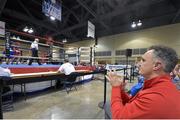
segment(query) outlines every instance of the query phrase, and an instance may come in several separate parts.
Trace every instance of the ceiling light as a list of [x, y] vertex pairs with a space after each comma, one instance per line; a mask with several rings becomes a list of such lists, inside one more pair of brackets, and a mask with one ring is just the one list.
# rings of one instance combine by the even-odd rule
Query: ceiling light
[[141, 20], [139, 20], [137, 24], [137, 26], [141, 26], [142, 24]]
[[135, 28], [136, 27], [136, 23], [134, 21], [131, 25], [132, 28]]
[[13, 35], [12, 39], [16, 39], [15, 35]]
[[45, 16], [49, 16], [50, 15], [45, 13]]
[[27, 26], [22, 30], [25, 32], [26, 32], [30, 29], [27, 28]]
[[63, 41], [61, 42], [66, 43], [67, 41], [67, 39], [63, 39]]
[[74, 49], [71, 47], [67, 49], [72, 50]]
[[20, 37], [18, 35], [16, 39], [19, 40], [20, 40]]
[[55, 17], [51, 16], [50, 15], [50, 19], [54, 21], [55, 19]]
[[28, 33], [33, 33], [34, 31], [31, 27], [28, 31]]

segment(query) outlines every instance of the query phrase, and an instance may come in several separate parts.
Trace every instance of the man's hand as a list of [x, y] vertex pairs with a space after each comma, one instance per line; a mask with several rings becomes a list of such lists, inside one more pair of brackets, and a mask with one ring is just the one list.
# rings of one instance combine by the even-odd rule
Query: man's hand
[[118, 86], [123, 86], [124, 88], [125, 84], [124, 82], [123, 84], [123, 76], [116, 75], [118, 74], [115, 72], [109, 71], [111, 72], [108, 72], [106, 77], [109, 81], [111, 85], [115, 87]]

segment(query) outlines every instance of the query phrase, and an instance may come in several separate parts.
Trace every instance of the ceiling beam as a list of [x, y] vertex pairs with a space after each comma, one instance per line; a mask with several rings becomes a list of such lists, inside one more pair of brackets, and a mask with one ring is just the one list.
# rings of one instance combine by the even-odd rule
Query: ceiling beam
[[69, 19], [70, 13], [66, 15], [62, 21], [62, 23], [57, 26], [60, 28], [64, 28], [67, 23], [68, 19]]
[[67, 35], [68, 36], [72, 38], [73, 40], [77, 40], [78, 39], [74, 34], [73, 36], [72, 32], [68, 32]]
[[175, 23], [178, 18], [179, 16], [180, 18], [180, 9], [178, 9], [175, 16], [173, 18], [171, 22], [169, 23], [171, 24]]
[[49, 25], [49, 23], [45, 23], [40, 20], [34, 19], [35, 18], [31, 18], [28, 16], [23, 14], [16, 11], [11, 10], [6, 8], [6, 9], [3, 10], [3, 14], [4, 13], [18, 19], [29, 22], [30, 23], [34, 23], [32, 24], [38, 25], [45, 28], [53, 31], [57, 31], [58, 30], [53, 28], [55, 27]]
[[115, 0], [108, 0], [107, 3], [112, 9], [114, 6], [115, 6], [114, 1]]
[[109, 26], [104, 23], [103, 21], [98, 19], [98, 15], [89, 7], [88, 8], [87, 4], [80, 0], [77, 0], [78, 3], [83, 7], [95, 18], [96, 18], [99, 23], [108, 30], [109, 30]]
[[25, 7], [23, 3], [21, 2], [23, 1], [17, 0], [20, 5], [30, 17], [34, 18], [32, 14], [31, 14], [27, 8], [28, 7]]
[[123, 6], [126, 8], [119, 10], [119, 7], [122, 7], [122, 5], [117, 6], [116, 8], [117, 9], [112, 12], [101, 16], [100, 15], [99, 19], [107, 19], [107, 18], [116, 16], [128, 13], [133, 11], [137, 9], [137, 8], [141, 8], [142, 10], [148, 6], [159, 3], [164, 1], [166, 0], [147, 0], [149, 1], [145, 1], [144, 4], [142, 1], [138, 1], [137, 3], [127, 6]]
[[4, 8], [7, 1], [8, 0], [0, 0], [0, 17], [1, 15], [1, 14]]
[[74, 12], [70, 9], [63, 5], [61, 6], [63, 7], [68, 11], [77, 19], [78, 23], [81, 21], [79, 17], [74, 13], [76, 12]]
[[[116, 9], [115, 11], [108, 13], [104, 15], [99, 16], [98, 19], [102, 20], [110, 18], [116, 16], [124, 14], [132, 11], [138, 8], [144, 9], [145, 8], [148, 6], [159, 3], [164, 1], [166, 0], [147, 0], [149, 1], [145, 1], [143, 4], [142, 1], [138, 1], [138, 2], [132, 5], [127, 6], [125, 7], [129, 9], [120, 9], [122, 10]], [[85, 22], [82, 22], [73, 26], [67, 28], [63, 30], [56, 33], [52, 34], [52, 36], [57, 36], [58, 34], [62, 34], [62, 33], [76, 29], [84, 26], [87, 25], [87, 21], [83, 21]], [[95, 22], [96, 20], [96, 18], [92, 19], [89, 21]], [[123, 6], [121, 5], [119, 5], [115, 8], [118, 8], [118, 6], [121, 7]]]
[[168, 13], [170, 14], [165, 14], [161, 16], [158, 16], [150, 18], [145, 18], [141, 20], [144, 21], [142, 26], [139, 28], [135, 29], [131, 28], [129, 23], [127, 24], [123, 24], [117, 25], [113, 27], [112, 27], [111, 31], [112, 29], [112, 33], [110, 33], [106, 30], [99, 30], [98, 34], [96, 34], [100, 37], [104, 35], [104, 33], [108, 33], [106, 34], [107, 36], [113, 34], [118, 31], [120, 33], [124, 33], [130, 31], [135, 31], [148, 28], [151, 28], [155, 26], [166, 25], [169, 23], [169, 19], [167, 18], [170, 18], [176, 14], [174, 13]]
[[[26, 21], [30, 23], [34, 24], [38, 26], [40, 26], [49, 30], [54, 31], [55, 34], [56, 32], [60, 30], [57, 29], [53, 26], [49, 25], [49, 23], [45, 22], [43, 22], [40, 20], [35, 19], [21, 13], [8, 9], [4, 9], [3, 12], [4, 14], [9, 15], [13, 17], [21, 20]], [[66, 33], [61, 33], [64, 34]]]

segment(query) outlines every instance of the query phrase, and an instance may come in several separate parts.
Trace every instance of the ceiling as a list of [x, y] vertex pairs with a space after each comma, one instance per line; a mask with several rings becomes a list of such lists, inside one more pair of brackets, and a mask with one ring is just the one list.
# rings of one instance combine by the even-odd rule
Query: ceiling
[[[25, 26], [30, 26], [34, 28], [35, 33], [34, 31], [33, 35], [43, 37], [47, 36], [51, 36], [55, 41], [61, 42], [65, 37], [68, 41], [68, 43], [90, 39], [86, 37], [87, 35], [87, 21], [89, 20], [95, 25], [96, 29], [96, 37], [98, 38], [104, 36], [143, 29], [147, 28], [151, 28], [157, 26], [172, 24], [180, 22], [180, 0], [61, 0], [62, 6], [62, 21], [52, 21], [46, 16], [42, 12], [42, 0], [0, 0], [0, 21], [6, 22], [6, 29], [10, 29], [21, 32]], [[131, 28], [131, 22], [139, 20], [143, 22], [142, 26], [137, 28]]]

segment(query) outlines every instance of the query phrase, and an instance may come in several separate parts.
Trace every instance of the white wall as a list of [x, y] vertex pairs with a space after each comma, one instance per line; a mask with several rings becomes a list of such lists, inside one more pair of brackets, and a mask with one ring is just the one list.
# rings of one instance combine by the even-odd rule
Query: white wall
[[[116, 50], [131, 48], [147, 48], [151, 46], [152, 45], [158, 45], [156, 44], [165, 45], [174, 48], [177, 52], [180, 57], [180, 22], [179, 24], [175, 24], [158, 27], [131, 32], [125, 33], [109, 36], [98, 38], [98, 44], [96, 50], [97, 51], [107, 51], [111, 50], [112, 52], [112, 58], [110, 59], [113, 59], [115, 51]], [[69, 45], [84, 46], [93, 46], [94, 42], [93, 40], [84, 40], [86, 41], [82, 41], [71, 44]]]

